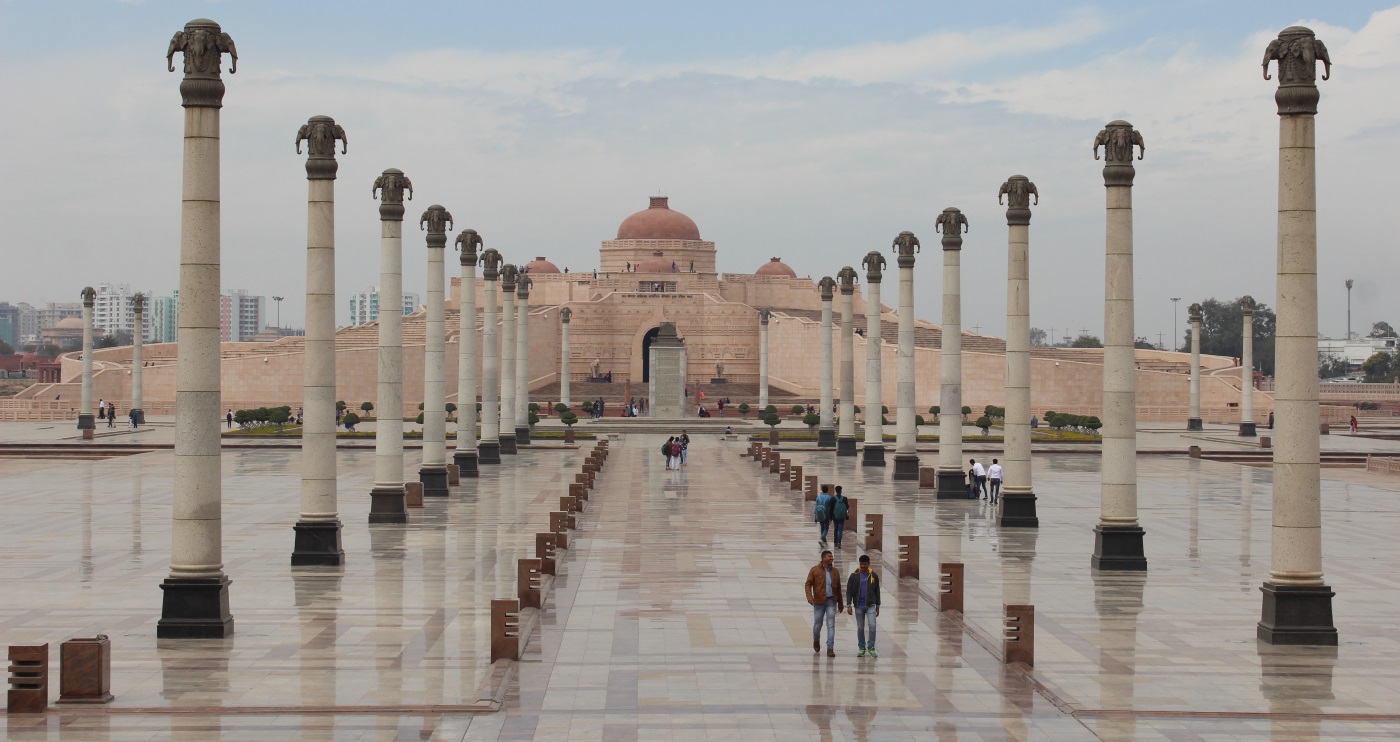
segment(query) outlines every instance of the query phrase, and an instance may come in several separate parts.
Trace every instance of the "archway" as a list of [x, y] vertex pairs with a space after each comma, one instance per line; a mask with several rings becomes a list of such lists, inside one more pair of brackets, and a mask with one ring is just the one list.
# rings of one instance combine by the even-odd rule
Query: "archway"
[[659, 327], [654, 327], [646, 332], [642, 339], [641, 350], [642, 371], [641, 382], [647, 384], [650, 380], [650, 355], [649, 351], [652, 343], [659, 334]]

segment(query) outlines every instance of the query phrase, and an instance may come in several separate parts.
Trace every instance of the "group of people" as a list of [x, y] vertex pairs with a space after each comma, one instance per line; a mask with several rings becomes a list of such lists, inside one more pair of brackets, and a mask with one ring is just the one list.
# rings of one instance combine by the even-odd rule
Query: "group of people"
[[[99, 400], [97, 411], [97, 418], [101, 420], [106, 420], [108, 428], [114, 428], [117, 417], [117, 409], [115, 403], [109, 403], [104, 400]], [[137, 426], [137, 418], [133, 411], [129, 411], [128, 415], [130, 428], [135, 429]]]
[[679, 436], [671, 436], [662, 447], [662, 452], [665, 458], [667, 471], [679, 470], [686, 465], [687, 451], [690, 440], [688, 435], [684, 429]]
[[833, 486], [822, 483], [814, 507], [814, 518], [820, 528], [819, 547], [826, 548], [830, 527], [835, 524], [834, 543], [835, 548], [841, 548], [845, 526], [849, 513], [849, 500], [844, 496], [841, 485]]
[[970, 467], [968, 473], [968, 499], [989, 499], [991, 504], [998, 503], [1005, 472], [995, 457], [989, 467], [984, 467], [974, 459], [970, 459]]
[[628, 401], [624, 410], [624, 416], [629, 417], [637, 417], [647, 412], [648, 400], [644, 398], [633, 398]]
[[813, 650], [819, 654], [821, 650], [821, 629], [824, 622], [827, 630], [826, 653], [828, 657], [835, 657], [835, 619], [837, 614], [844, 612], [855, 617], [858, 646], [858, 657], [878, 658], [876, 647], [877, 620], [880, 608], [880, 577], [871, 569], [869, 555], [859, 556], [858, 566], [847, 578], [844, 590], [835, 566], [833, 552], [826, 550], [821, 553], [821, 562], [809, 570], [804, 586], [807, 601], [813, 608]]

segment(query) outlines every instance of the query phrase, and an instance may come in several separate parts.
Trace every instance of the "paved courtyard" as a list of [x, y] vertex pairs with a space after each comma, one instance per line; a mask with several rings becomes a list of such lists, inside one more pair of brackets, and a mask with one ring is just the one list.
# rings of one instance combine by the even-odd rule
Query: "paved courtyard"
[[[526, 453], [412, 515], [407, 526], [366, 526], [373, 451], [343, 451], [339, 455], [346, 564], [341, 570], [288, 567], [299, 489], [299, 453], [291, 448], [226, 450], [223, 535], [237, 631], [228, 641], [155, 641], [155, 626], [168, 559], [172, 456], [169, 450], [90, 461], [0, 459], [0, 643], [50, 642], [55, 659], [62, 639], [106, 633], [114, 644], [112, 706], [0, 718], [0, 737], [19, 740], [157, 739], [759, 739], [1047, 739], [1390, 739], [1400, 736], [1399, 588], [1393, 575], [1400, 521], [1396, 480], [1352, 469], [1324, 469], [1325, 565], [1342, 643], [1334, 650], [1268, 647], [1253, 639], [1269, 554], [1271, 469], [1169, 456], [1140, 456], [1140, 499], [1150, 570], [1144, 575], [1097, 575], [1088, 566], [1098, 508], [1098, 456], [1089, 454], [1038, 455], [1035, 470], [1041, 528], [1032, 532], [997, 529], [984, 502], [944, 501], [827, 453], [794, 450], [792, 458], [858, 500], [858, 513], [884, 513], [886, 553], [871, 552], [886, 581], [877, 660], [855, 658], [854, 620], [840, 617], [836, 658], [813, 654], [801, 581], [818, 556], [817, 534], [799, 493], [739, 455], [745, 445], [697, 436], [684, 471], [665, 472], [656, 435], [627, 434], [617, 441], [500, 713], [471, 713], [488, 679], [489, 599], [514, 595], [516, 558], [528, 556], [583, 455], [559, 449]], [[1001, 603], [1036, 604], [1036, 666], [1026, 673], [999, 662]], [[966, 615], [937, 613], [938, 562], [966, 564]], [[922, 580], [898, 580], [893, 573], [896, 535], [922, 536]], [[843, 574], [853, 568], [862, 540], [852, 533], [836, 558]]]

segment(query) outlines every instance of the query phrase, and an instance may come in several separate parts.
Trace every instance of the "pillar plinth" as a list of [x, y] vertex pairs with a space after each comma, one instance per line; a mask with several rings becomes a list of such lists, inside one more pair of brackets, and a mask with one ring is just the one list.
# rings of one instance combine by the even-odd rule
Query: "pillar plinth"
[[1038, 527], [1032, 479], [1029, 420], [1031, 416], [1030, 397], [1029, 313], [1030, 309], [1029, 262], [1029, 225], [1031, 218], [1031, 198], [1038, 204], [1038, 189], [1026, 176], [1012, 175], [1000, 188], [998, 201], [1007, 198], [1008, 249], [1007, 318], [1005, 366], [1004, 479], [999, 523], [1004, 527]]
[[818, 439], [818, 448], [835, 448], [837, 444], [837, 437], [834, 425], [833, 394], [833, 302], [836, 282], [831, 276], [824, 276], [818, 283], [822, 302], [821, 327], [820, 396]]
[[481, 391], [482, 403], [480, 440], [478, 444], [478, 463], [482, 465], [499, 465], [501, 461], [499, 438], [500, 422], [500, 378], [498, 330], [499, 322], [498, 297], [501, 256], [494, 248], [488, 248], [481, 253], [481, 262], [483, 269], [483, 296], [484, 323], [482, 329], [482, 376]]
[[461, 271], [461, 305], [459, 309], [459, 356], [457, 398], [457, 435], [454, 445], [453, 462], [459, 469], [459, 478], [479, 478], [477, 429], [478, 415], [476, 408], [478, 380], [476, 270], [478, 255], [482, 242], [480, 235], [473, 229], [465, 229], [457, 236], [455, 243], [460, 253], [459, 259]]
[[866, 382], [864, 416], [864, 440], [861, 454], [862, 466], [885, 466], [885, 447], [883, 441], [882, 367], [881, 316], [880, 288], [885, 259], [879, 251], [872, 251], [863, 258], [862, 265], [867, 271], [866, 298]]
[[500, 416], [498, 440], [500, 455], [517, 455], [517, 442], [515, 430], [516, 378], [516, 300], [517, 280], [520, 275], [516, 266], [508, 264], [501, 268], [500, 369]]
[[840, 357], [840, 394], [837, 443], [837, 457], [853, 457], [857, 455], [854, 414], [854, 285], [859, 274], [850, 266], [845, 266], [838, 272], [837, 279], [841, 300]]
[[920, 243], [912, 232], [905, 231], [896, 237], [893, 244], [896, 253], [899, 272], [899, 306], [897, 343], [896, 426], [895, 463], [892, 478], [896, 480], [918, 481], [919, 476], [919, 458], [916, 452], [917, 428], [915, 416], [915, 403], [916, 391], [914, 345], [914, 275], [915, 253], [920, 250]]
[[445, 304], [444, 289], [446, 280], [445, 265], [446, 230], [452, 227], [452, 215], [442, 206], [433, 204], [420, 216], [420, 227], [426, 229], [426, 243], [428, 247], [424, 361], [423, 444], [419, 480], [423, 485], [423, 497], [446, 497], [449, 493], [446, 451]]

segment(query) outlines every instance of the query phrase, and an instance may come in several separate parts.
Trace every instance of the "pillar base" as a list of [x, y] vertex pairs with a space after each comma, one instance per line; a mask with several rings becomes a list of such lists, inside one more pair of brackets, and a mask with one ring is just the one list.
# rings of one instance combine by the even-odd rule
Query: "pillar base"
[[1201, 418], [1188, 418], [1187, 425], [1187, 429], [1193, 431], [1199, 431], [1203, 430], [1203, 422]]
[[1338, 633], [1333, 622], [1331, 601], [1335, 593], [1327, 586], [1280, 586], [1265, 582], [1260, 588], [1263, 595], [1262, 618], [1257, 627], [1257, 638], [1269, 644], [1281, 645], [1338, 646]]
[[1039, 524], [1035, 504], [1037, 497], [1032, 493], [1010, 493], [1003, 490], [1000, 497], [1002, 506], [999, 522], [999, 527], [1018, 528], [1038, 528]]
[[517, 441], [513, 433], [509, 434], [501, 434], [499, 437], [499, 453], [505, 455], [515, 455], [518, 453], [517, 446]]
[[917, 481], [919, 477], [919, 457], [915, 454], [896, 454], [894, 458], [894, 470], [892, 476], [893, 480], [898, 480]]
[[1095, 541], [1091, 567], [1103, 571], [1147, 571], [1147, 566], [1143, 543], [1145, 532], [1141, 527], [1106, 527], [1101, 524], [1095, 527]]
[[231, 615], [228, 588], [231, 582], [226, 576], [211, 578], [168, 578], [159, 585], [163, 591], [162, 614], [157, 626], [157, 639], [189, 639], [226, 638], [234, 633], [234, 621]]
[[501, 465], [500, 447], [498, 442], [482, 442], [478, 444], [478, 463], [482, 465]]
[[294, 526], [295, 537], [294, 550], [291, 559], [291, 566], [338, 566], [344, 563], [344, 553], [341, 542], [342, 523], [335, 521], [299, 521]]
[[885, 447], [882, 445], [865, 445], [862, 450], [862, 465], [867, 466], [878, 466], [882, 467], [886, 465], [885, 458]]
[[1256, 437], [1256, 423], [1251, 421], [1252, 422], [1241, 422], [1239, 426], [1239, 437]]
[[374, 488], [371, 492], [371, 508], [368, 519], [369, 523], [407, 523], [406, 502], [406, 494], [402, 484], [396, 487]]
[[479, 477], [478, 461], [478, 456], [477, 452], [457, 451], [453, 455], [453, 463], [459, 467], [459, 478], [475, 478]]
[[91, 414], [81, 414], [78, 416], [77, 429], [82, 430], [91, 430], [95, 429], [95, 416]]
[[837, 448], [837, 438], [835, 429], [818, 429], [818, 440], [817, 444], [819, 448]]
[[419, 471], [419, 480], [423, 485], [423, 496], [428, 497], [447, 497], [450, 493], [448, 482], [448, 474], [445, 466], [422, 466]]
[[936, 499], [943, 500], [964, 500], [968, 499], [968, 493], [969, 489], [966, 483], [964, 474], [961, 470], [947, 471], [941, 469], [937, 471], [937, 484]]
[[515, 436], [517, 445], [531, 445], [530, 433], [530, 429], [527, 425], [526, 427], [519, 427], [515, 428]]
[[857, 455], [857, 446], [854, 437], [847, 438], [843, 437], [838, 437], [837, 442], [837, 456], [842, 457], [850, 456], [852, 457]]

